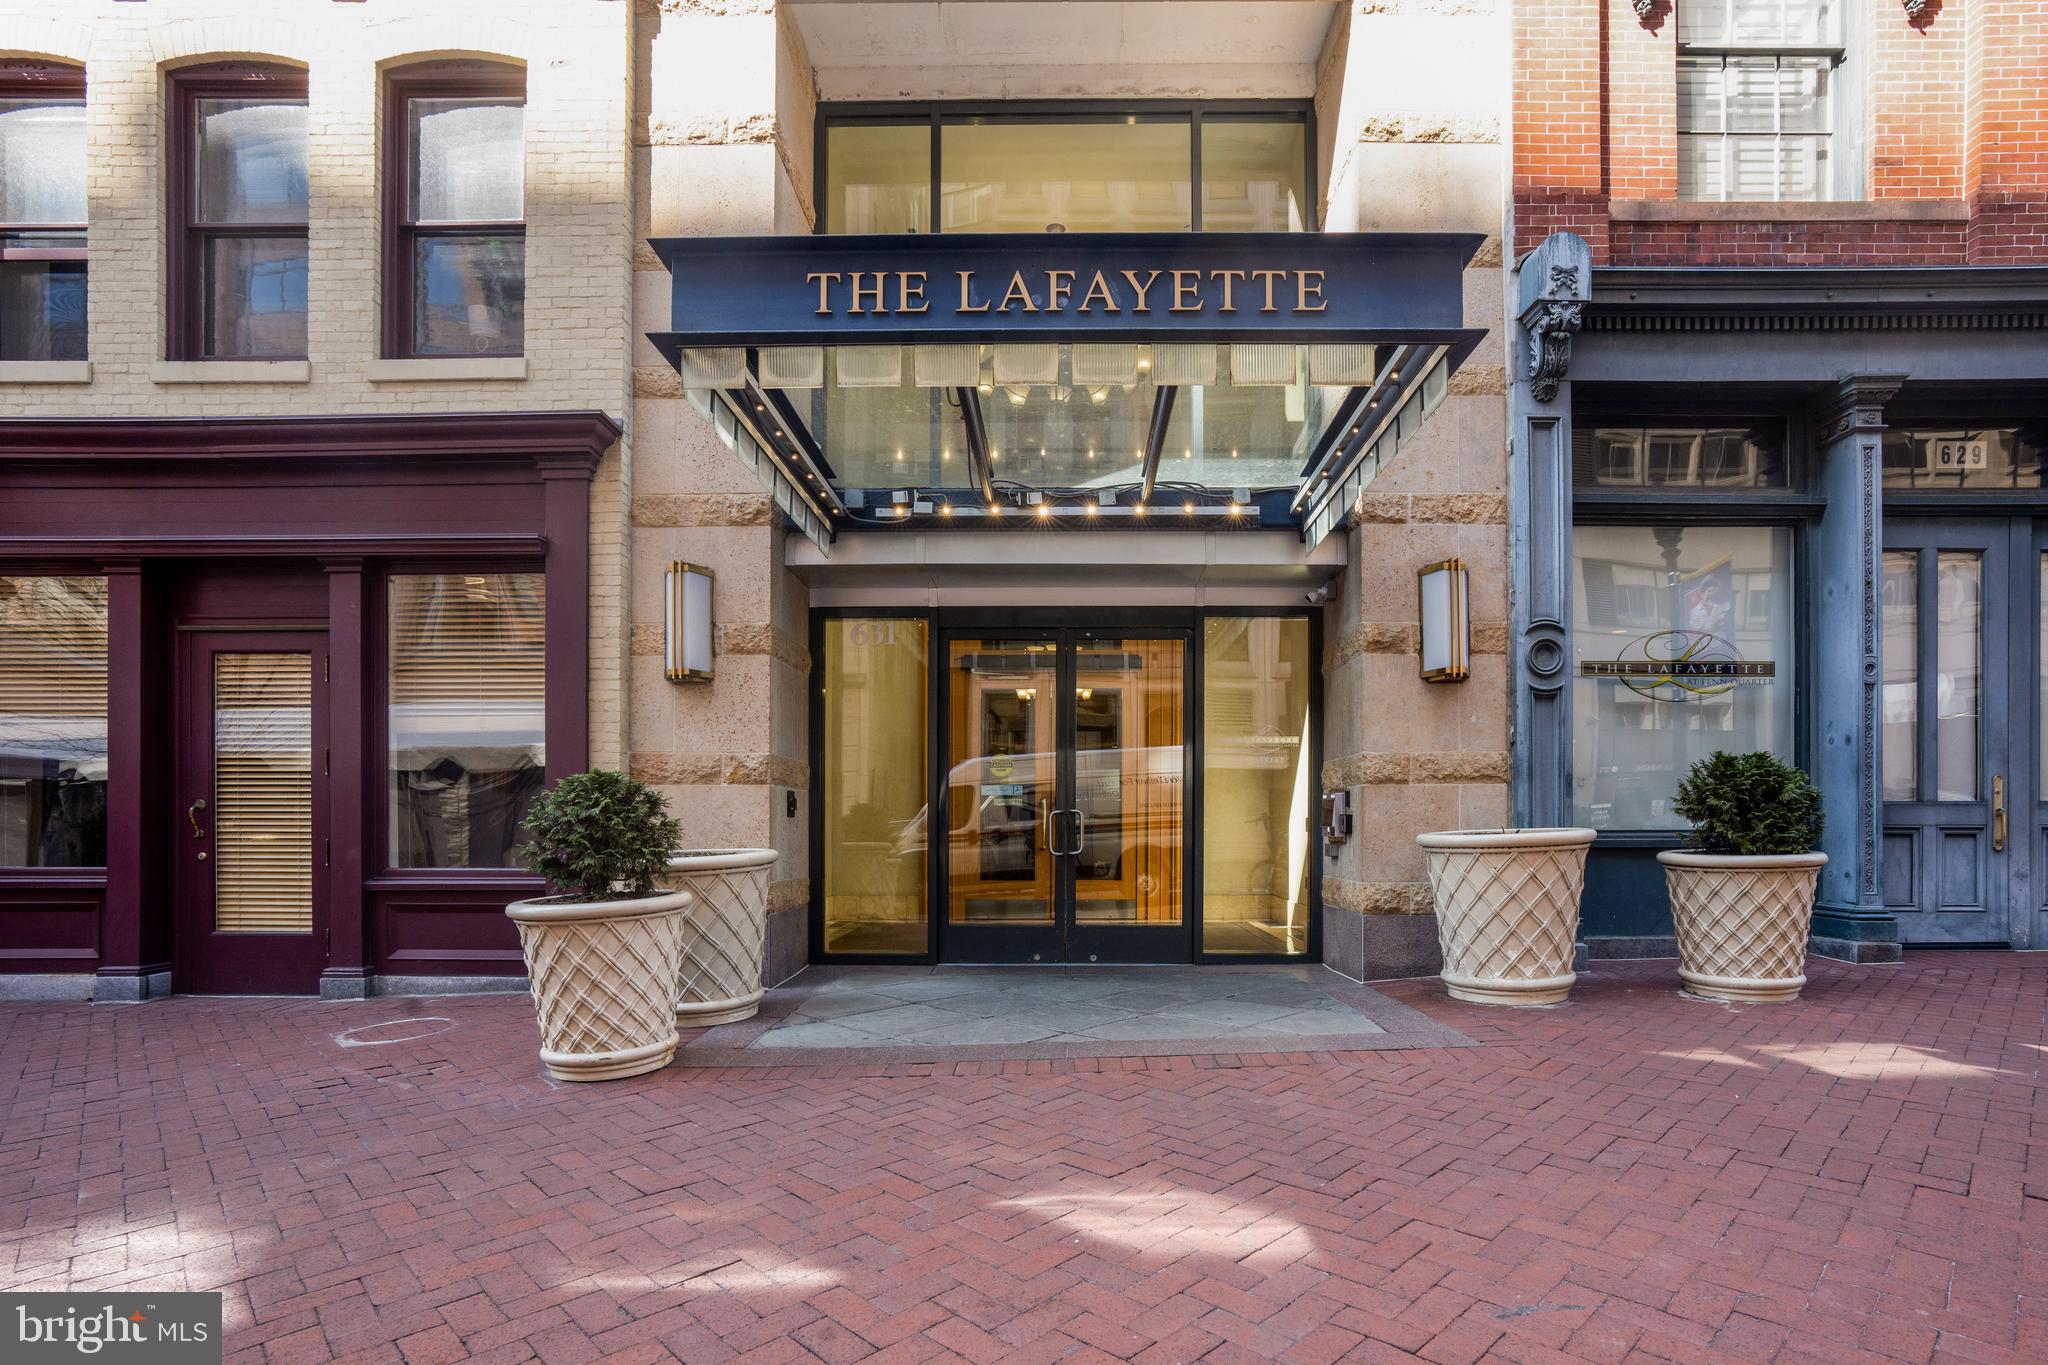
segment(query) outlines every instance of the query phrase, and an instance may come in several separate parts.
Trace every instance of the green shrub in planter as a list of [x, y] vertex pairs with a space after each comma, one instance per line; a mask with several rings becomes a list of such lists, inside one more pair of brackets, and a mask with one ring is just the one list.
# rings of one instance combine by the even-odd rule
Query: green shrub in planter
[[518, 850], [526, 865], [559, 892], [589, 902], [650, 896], [681, 836], [680, 823], [669, 816], [666, 800], [652, 789], [618, 772], [594, 770], [566, 777], [532, 801], [524, 824], [529, 838]]
[[1767, 752], [1734, 754], [1718, 751], [1694, 764], [1678, 789], [1673, 809], [1693, 823], [1685, 841], [1698, 852], [1717, 855], [1772, 856], [1811, 852], [1818, 843], [1824, 826], [1821, 794], [1803, 773]]

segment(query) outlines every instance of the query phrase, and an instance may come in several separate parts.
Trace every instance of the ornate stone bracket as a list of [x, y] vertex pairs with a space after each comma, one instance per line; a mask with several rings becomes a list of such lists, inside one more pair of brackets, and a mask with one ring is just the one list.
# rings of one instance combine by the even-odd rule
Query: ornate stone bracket
[[1554, 234], [1530, 254], [1520, 270], [1522, 304], [1520, 319], [1527, 342], [1528, 360], [1525, 378], [1534, 400], [1545, 403], [1553, 401], [1569, 367], [1572, 336], [1580, 330], [1590, 293], [1592, 268], [1590, 248], [1574, 234]]

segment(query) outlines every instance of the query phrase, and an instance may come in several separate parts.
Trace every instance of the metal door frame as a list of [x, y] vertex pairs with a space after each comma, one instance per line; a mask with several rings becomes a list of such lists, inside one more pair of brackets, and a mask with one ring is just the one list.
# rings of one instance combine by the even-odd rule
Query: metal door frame
[[[1200, 862], [1193, 840], [1193, 813], [1200, 799], [1194, 749], [1200, 698], [1194, 642], [1198, 621], [1194, 610], [1124, 609], [1081, 611], [1042, 609], [942, 609], [937, 615], [932, 661], [940, 684], [932, 689], [935, 761], [928, 810], [945, 818], [927, 820], [936, 960], [942, 963], [1193, 963], [1200, 907]], [[1052, 641], [1055, 645], [1055, 805], [1061, 814], [1076, 810], [1075, 681], [1079, 641], [1103, 637], [1178, 640], [1183, 659], [1181, 844], [1183, 850], [1180, 922], [1171, 926], [1082, 926], [1077, 920], [1075, 854], [1055, 852], [1051, 924], [977, 927], [950, 922], [949, 850], [950, 812], [945, 786], [951, 763], [951, 643], [958, 638], [1008, 638]], [[1079, 831], [1077, 821], [1056, 820], [1051, 837], [1062, 843]]]

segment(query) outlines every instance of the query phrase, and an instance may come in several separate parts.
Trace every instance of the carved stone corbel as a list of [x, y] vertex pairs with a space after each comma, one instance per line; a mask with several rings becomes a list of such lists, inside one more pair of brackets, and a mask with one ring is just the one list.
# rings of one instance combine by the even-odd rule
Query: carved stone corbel
[[1553, 401], [1568, 370], [1573, 335], [1580, 330], [1590, 293], [1591, 275], [1590, 247], [1574, 234], [1558, 233], [1547, 239], [1524, 260], [1520, 273], [1522, 300], [1520, 319], [1527, 345], [1527, 366], [1524, 377], [1536, 402]]

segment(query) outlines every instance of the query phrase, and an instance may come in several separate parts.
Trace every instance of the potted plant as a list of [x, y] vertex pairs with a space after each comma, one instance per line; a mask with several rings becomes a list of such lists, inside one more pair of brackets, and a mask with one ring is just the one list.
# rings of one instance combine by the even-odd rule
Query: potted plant
[[690, 849], [667, 858], [668, 884], [689, 891], [695, 899], [684, 919], [682, 946], [674, 994], [674, 1017], [678, 1027], [702, 1027], [752, 1018], [764, 994], [763, 962], [770, 869], [779, 856], [770, 848]]
[[1573, 968], [1587, 852], [1596, 832], [1588, 827], [1441, 831], [1416, 836], [1427, 857], [1443, 960], [1441, 976], [1451, 997], [1474, 1003], [1544, 1006], [1564, 1002], [1576, 977]]
[[560, 894], [513, 903], [506, 912], [518, 925], [542, 1034], [541, 1058], [550, 1075], [565, 1082], [624, 1078], [661, 1068], [671, 1062], [678, 1039], [672, 1008], [688, 890], [657, 890], [656, 882], [681, 831], [660, 794], [618, 772], [595, 770], [565, 778], [533, 801], [524, 823], [528, 839], [518, 850], [526, 864]]
[[1768, 753], [1731, 754], [1717, 751], [1694, 765], [1679, 787], [1674, 809], [1692, 823], [1687, 850], [1658, 853], [1665, 868], [1685, 992], [1712, 999], [1749, 1002], [1781, 1002], [1796, 999], [1805, 981], [1804, 966], [1817, 878], [1828, 857], [1814, 849], [1824, 827], [1821, 795], [1804, 774]]

